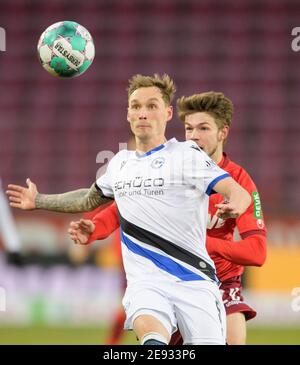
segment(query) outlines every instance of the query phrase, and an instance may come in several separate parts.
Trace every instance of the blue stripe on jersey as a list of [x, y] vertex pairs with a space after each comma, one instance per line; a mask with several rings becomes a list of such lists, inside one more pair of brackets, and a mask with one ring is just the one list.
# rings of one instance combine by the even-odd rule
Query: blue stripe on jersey
[[175, 276], [184, 281], [205, 280], [204, 278], [189, 270], [183, 266], [176, 262], [170, 258], [154, 252], [150, 250], [144, 248], [135, 243], [131, 240], [124, 234], [122, 229], [120, 228], [121, 240], [127, 247], [131, 251], [136, 254], [144, 257], [148, 259], [161, 269]]
[[211, 182], [208, 186], [206, 190], [206, 194], [209, 195], [213, 194], [212, 193], [213, 188], [217, 182], [225, 178], [230, 177], [230, 174], [226, 173], [224, 174], [219, 176], [212, 181]]
[[160, 150], [166, 146], [163, 144], [160, 145], [147, 152], [140, 157], [145, 157], [152, 154], [153, 153]]

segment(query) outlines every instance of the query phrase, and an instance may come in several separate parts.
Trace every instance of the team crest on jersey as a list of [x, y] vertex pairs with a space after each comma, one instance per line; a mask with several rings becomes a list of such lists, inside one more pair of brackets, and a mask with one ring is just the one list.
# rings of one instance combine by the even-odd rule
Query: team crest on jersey
[[163, 157], [159, 157], [155, 159], [154, 159], [151, 164], [151, 167], [157, 169], [162, 167], [165, 162], [165, 158]]

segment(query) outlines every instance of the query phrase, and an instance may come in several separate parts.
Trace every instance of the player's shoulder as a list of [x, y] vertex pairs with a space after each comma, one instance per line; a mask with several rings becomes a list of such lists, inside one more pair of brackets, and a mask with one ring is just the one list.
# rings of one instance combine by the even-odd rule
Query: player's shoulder
[[124, 150], [120, 150], [122, 151], [117, 152], [114, 157], [117, 158], [122, 157], [120, 158], [125, 158], [123, 157], [131, 155], [134, 151]]
[[115, 159], [119, 159], [130, 158], [130, 155], [131, 157], [133, 153], [134, 155], [134, 151], [123, 149], [116, 153], [114, 157]]
[[186, 166], [193, 166], [196, 162], [196, 166], [204, 168], [218, 168], [217, 164], [206, 154], [206, 152], [199, 147], [196, 142], [189, 140], [190, 141], [178, 142], [172, 152], [172, 158], [178, 163], [180, 160]]
[[133, 156], [134, 152], [135, 151], [124, 150], [120, 150], [122, 151], [117, 152], [112, 158], [109, 163], [110, 166], [115, 166], [126, 162]]
[[200, 149], [196, 143], [197, 142], [191, 141], [193, 140], [190, 140], [186, 141], [176, 141], [176, 143], [172, 144], [178, 149], [186, 149], [193, 148]]
[[180, 153], [185, 152], [187, 152], [199, 154], [199, 152], [204, 156], [206, 156], [206, 154], [197, 144], [197, 143], [191, 140], [186, 141], [180, 142], [176, 141], [172, 146], [174, 150]]
[[191, 141], [186, 141], [180, 142], [176, 140], [169, 144], [168, 147], [167, 151], [173, 156], [171, 157], [177, 161], [179, 161], [184, 160], [185, 162], [195, 160], [195, 158], [205, 160], [203, 159], [207, 156], [206, 155], [198, 146], [195, 142]]

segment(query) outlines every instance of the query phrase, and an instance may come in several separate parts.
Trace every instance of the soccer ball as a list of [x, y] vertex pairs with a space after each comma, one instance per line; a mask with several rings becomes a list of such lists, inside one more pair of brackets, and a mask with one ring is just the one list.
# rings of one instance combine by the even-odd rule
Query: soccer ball
[[38, 42], [37, 50], [40, 61], [45, 70], [55, 76], [68, 78], [81, 75], [83, 73], [87, 70], [93, 61], [95, 53], [95, 50], [93, 40], [89, 32], [84, 27], [73, 21], [61, 21], [50, 26], [43, 32]]

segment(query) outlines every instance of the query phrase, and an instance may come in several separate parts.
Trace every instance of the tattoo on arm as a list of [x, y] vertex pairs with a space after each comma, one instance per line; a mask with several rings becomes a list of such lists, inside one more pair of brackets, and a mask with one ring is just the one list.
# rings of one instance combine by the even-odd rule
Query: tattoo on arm
[[51, 210], [52, 211], [70, 213], [76, 213], [90, 211], [103, 204], [108, 202], [113, 199], [101, 196], [101, 192], [99, 192], [96, 188], [94, 183], [90, 189], [81, 189], [61, 194], [53, 194], [49, 195], [43, 194], [38, 194], [35, 201], [37, 209]]

